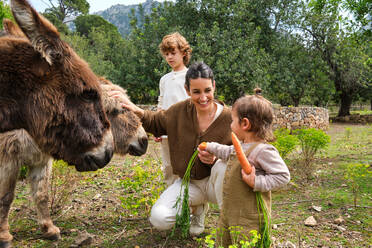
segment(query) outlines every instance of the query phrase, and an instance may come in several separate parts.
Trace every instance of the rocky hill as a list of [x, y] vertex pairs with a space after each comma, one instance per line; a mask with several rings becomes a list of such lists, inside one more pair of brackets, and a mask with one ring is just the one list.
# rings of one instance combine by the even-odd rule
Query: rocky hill
[[[114, 5], [109, 8], [105, 10], [94, 13], [94, 14], [102, 16], [103, 18], [116, 26], [121, 34], [125, 37], [126, 36], [130, 33], [131, 29], [130, 24], [130, 20], [129, 16], [131, 12], [131, 9], [135, 9], [135, 14], [138, 18], [139, 14], [139, 4], [137, 5], [130, 5], [116, 4], [118, 5]], [[153, 7], [157, 7], [160, 3], [156, 1], [152, 0], [147, 0], [146, 2], [142, 3], [142, 5], [145, 14], [150, 14], [152, 10]], [[139, 21], [138, 26], [143, 25]]]

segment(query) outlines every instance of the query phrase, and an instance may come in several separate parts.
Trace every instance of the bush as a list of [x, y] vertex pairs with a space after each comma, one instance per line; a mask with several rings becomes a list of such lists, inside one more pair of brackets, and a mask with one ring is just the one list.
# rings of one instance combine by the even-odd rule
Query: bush
[[321, 130], [313, 128], [308, 129], [301, 129], [293, 131], [297, 135], [301, 148], [301, 154], [302, 158], [301, 160], [301, 164], [303, 171], [309, 180], [313, 177], [313, 173], [315, 169], [313, 165], [314, 160], [317, 153], [321, 150], [326, 148], [330, 142], [330, 136], [329, 136]]
[[280, 156], [284, 159], [294, 150], [298, 143], [298, 140], [296, 136], [292, 135], [291, 135], [289, 130], [284, 128], [274, 130], [274, 134], [276, 138], [276, 142], [271, 143], [279, 152]]
[[359, 194], [361, 186], [367, 182], [371, 182], [372, 173], [369, 168], [371, 166], [367, 164], [359, 164], [353, 163], [347, 165], [347, 169], [346, 171], [345, 178], [348, 182], [349, 187], [351, 187], [353, 194], [354, 205], [356, 208], [358, 195]]
[[120, 197], [121, 205], [128, 215], [135, 216], [148, 215], [153, 205], [159, 197], [161, 192], [164, 190], [164, 185], [162, 182], [162, 173], [159, 166], [153, 164], [158, 162], [155, 160], [145, 160], [143, 164], [135, 166], [131, 172], [122, 179], [120, 183], [123, 189], [123, 196]]
[[352, 130], [351, 129], [350, 127], [346, 127], [345, 130], [345, 139], [348, 140], [350, 139]]
[[70, 166], [62, 160], [53, 161], [52, 171], [50, 179], [50, 205], [52, 214], [59, 214], [66, 206], [70, 202], [73, 190], [74, 190], [77, 183], [82, 178], [81, 174], [76, 172], [74, 167]]
[[[212, 230], [211, 234], [208, 235], [204, 238], [198, 238], [197, 240], [200, 246], [198, 247], [203, 247], [212, 248], [217, 247], [216, 243], [218, 239], [220, 243], [221, 242], [221, 238], [220, 234], [223, 232], [229, 231], [232, 239], [232, 245], [229, 245], [229, 248], [247, 248], [256, 247], [258, 244], [260, 240], [260, 234], [255, 230], [251, 230], [250, 233], [250, 237], [245, 236], [242, 232], [244, 229], [240, 226], [232, 226], [227, 229], [229, 230], [216, 228]], [[223, 248], [222, 246], [218, 246], [218, 248]]]

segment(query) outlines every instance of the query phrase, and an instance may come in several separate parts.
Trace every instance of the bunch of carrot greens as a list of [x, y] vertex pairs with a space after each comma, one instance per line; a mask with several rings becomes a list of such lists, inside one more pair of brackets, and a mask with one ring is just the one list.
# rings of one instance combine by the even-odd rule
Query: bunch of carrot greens
[[188, 237], [189, 233], [190, 225], [190, 217], [189, 196], [189, 192], [190, 174], [198, 153], [198, 150], [196, 149], [193, 154], [188, 164], [186, 171], [182, 180], [182, 182], [179, 196], [177, 197], [175, 205], [173, 207], [177, 209], [176, 220], [176, 222], [171, 234], [171, 236], [173, 236], [175, 232], [175, 230], [180, 229], [181, 233], [181, 236], [184, 238]]

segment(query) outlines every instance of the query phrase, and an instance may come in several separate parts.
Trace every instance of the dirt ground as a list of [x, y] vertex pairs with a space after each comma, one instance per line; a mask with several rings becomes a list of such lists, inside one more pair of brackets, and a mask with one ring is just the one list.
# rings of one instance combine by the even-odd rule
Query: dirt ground
[[[151, 194], [156, 193], [156, 188], [165, 186], [160, 183], [161, 179], [153, 176], [160, 171], [160, 152], [159, 145], [151, 140], [147, 155], [141, 157], [123, 156], [115, 156], [107, 167], [99, 171], [80, 174], [73, 170], [63, 182], [63, 175], [58, 179], [65, 185], [73, 184], [68, 199], [62, 206], [62, 210], [52, 215], [54, 222], [61, 230], [61, 240], [54, 242], [42, 239], [40, 229], [37, 224], [37, 217], [29, 196], [29, 189], [26, 181], [20, 181], [17, 185], [16, 197], [11, 209], [10, 220], [11, 232], [14, 236], [13, 247], [72, 247], [85, 230], [94, 237], [89, 247], [201, 247], [196, 238], [183, 239], [179, 237], [170, 237], [170, 231], [156, 231], [148, 221], [148, 215], [151, 208]], [[351, 191], [344, 178], [344, 164], [353, 161], [366, 161], [370, 164], [372, 160], [372, 126], [332, 124], [328, 132], [332, 139], [329, 151], [321, 154], [316, 160], [317, 168], [316, 176], [311, 182], [302, 183], [296, 175], [296, 169], [293, 164], [288, 164], [292, 174], [292, 182], [282, 190], [273, 192], [273, 236], [276, 247], [285, 247], [284, 243], [290, 242], [297, 247], [372, 247], [371, 231], [371, 182], [366, 182], [360, 193], [360, 198], [357, 208], [353, 206]], [[217, 207], [211, 204], [207, 217], [205, 233], [197, 238], [202, 238], [209, 234], [216, 225], [219, 214]], [[304, 220], [312, 215], [318, 223], [314, 226], [304, 226]], [[346, 128], [350, 128], [353, 135], [347, 142], [343, 141]], [[145, 168], [138, 178], [138, 167]], [[343, 222], [338, 223], [334, 220], [341, 217]], [[320, 211], [315, 210], [314, 206], [322, 207]], [[140, 198], [129, 198], [137, 195]], [[135, 184], [139, 180], [141, 185]]]

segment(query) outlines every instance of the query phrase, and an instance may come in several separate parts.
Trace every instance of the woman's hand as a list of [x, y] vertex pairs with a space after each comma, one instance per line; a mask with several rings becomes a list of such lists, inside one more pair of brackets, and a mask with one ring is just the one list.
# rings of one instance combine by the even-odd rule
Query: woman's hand
[[208, 164], [210, 165], [214, 163], [216, 159], [216, 158], [217, 157], [212, 154], [204, 150], [201, 150], [199, 147], [198, 150], [198, 156], [201, 162], [206, 163], [204, 164]]
[[252, 170], [250, 174], [246, 174], [243, 169], [241, 170], [242, 176], [243, 181], [246, 183], [253, 189], [255, 184], [255, 168], [256, 167], [252, 166]]
[[134, 112], [138, 117], [142, 118], [144, 114], [144, 110], [138, 107], [134, 104], [126, 97], [124, 95], [121, 91], [113, 90], [108, 92], [108, 96], [111, 97], [116, 98], [122, 103], [122, 107]]

